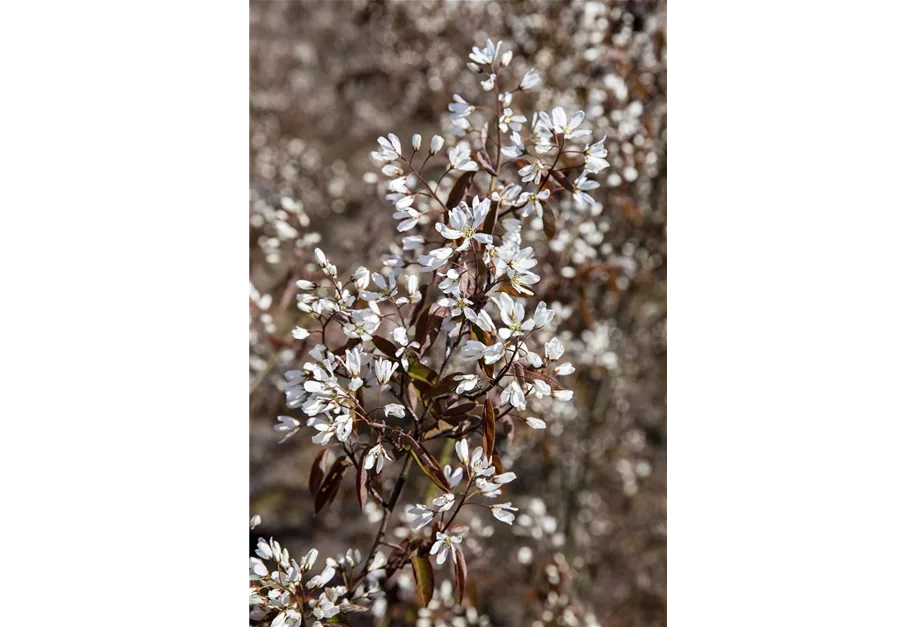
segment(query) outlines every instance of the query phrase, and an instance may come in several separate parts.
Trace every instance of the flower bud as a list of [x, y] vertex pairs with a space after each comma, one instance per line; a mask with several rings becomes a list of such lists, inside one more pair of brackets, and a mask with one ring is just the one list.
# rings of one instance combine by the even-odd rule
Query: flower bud
[[420, 134], [415, 133], [412, 138], [412, 145], [414, 150], [416, 151], [420, 149], [422, 139]]
[[435, 155], [443, 147], [444, 141], [442, 137], [438, 135], [434, 135], [431, 140], [430, 147], [430, 154]]

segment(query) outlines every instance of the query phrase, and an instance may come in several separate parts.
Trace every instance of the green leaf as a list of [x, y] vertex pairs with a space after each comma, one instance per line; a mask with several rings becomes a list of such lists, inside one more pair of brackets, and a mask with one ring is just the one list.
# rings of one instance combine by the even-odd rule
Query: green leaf
[[436, 372], [432, 369], [418, 361], [415, 361], [409, 365], [408, 373], [409, 377], [417, 381], [424, 382], [427, 386], [431, 386], [435, 384], [437, 376]]

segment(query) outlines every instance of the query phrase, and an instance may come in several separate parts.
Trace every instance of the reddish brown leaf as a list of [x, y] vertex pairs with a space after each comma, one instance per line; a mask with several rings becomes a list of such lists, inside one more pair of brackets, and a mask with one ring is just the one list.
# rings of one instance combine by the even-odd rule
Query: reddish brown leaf
[[478, 151], [476, 155], [478, 163], [482, 166], [482, 169], [493, 176], [498, 176], [491, 161], [488, 155], [483, 151]]
[[332, 501], [337, 493], [339, 487], [349, 463], [346, 456], [341, 456], [335, 460], [325, 477], [315, 497], [315, 513], [318, 514], [324, 506]]
[[523, 367], [519, 367], [517, 371], [514, 367], [514, 374], [519, 373], [517, 374], [527, 382], [531, 382], [538, 380], [545, 382], [554, 390], [564, 390], [566, 388], [553, 378], [549, 376], [533, 370], [529, 370]]
[[546, 201], [542, 202], [543, 208], [543, 215], [542, 219], [543, 223], [543, 229], [546, 236], [549, 240], [553, 238], [557, 231], [557, 219], [556, 210]]
[[356, 470], [356, 492], [357, 490], [358, 501], [361, 511], [364, 509], [367, 498], [367, 486], [368, 472], [364, 467], [364, 463], [370, 447], [366, 447], [363, 452], [359, 460], [359, 464]]
[[397, 362], [398, 359], [396, 355], [398, 349], [394, 343], [381, 336], [373, 335], [372, 338], [374, 345], [387, 357]]
[[427, 607], [431, 600], [433, 595], [434, 585], [434, 574], [433, 569], [428, 557], [414, 556], [411, 560], [413, 573], [417, 589], [424, 607]]
[[448, 408], [442, 412], [442, 416], [455, 416], [467, 413], [472, 410], [476, 407], [476, 403], [472, 402], [464, 402], [449, 408]]
[[456, 593], [457, 604], [461, 606], [463, 601], [467, 574], [467, 565], [462, 550], [458, 549], [455, 554], [456, 559], [455, 564], [455, 571]]
[[430, 286], [426, 284], [419, 287], [418, 291], [421, 295], [421, 297], [417, 304], [415, 304], [407, 327], [413, 326], [417, 321], [420, 314], [424, 308], [426, 302], [428, 287]]
[[328, 449], [323, 449], [316, 457], [312, 465], [308, 482], [309, 491], [314, 496], [316, 495], [325, 474], [325, 462], [329, 453]]
[[415, 335], [415, 339], [420, 343], [419, 356], [424, 356], [428, 350], [436, 340], [440, 331], [445, 315], [445, 308], [439, 308], [434, 312], [429, 314], [427, 323], [423, 331], [422, 337], [419, 332]]
[[496, 474], [504, 474], [504, 468], [499, 454], [495, 451], [493, 455], [492, 462], [493, 465], [496, 470]]
[[551, 176], [556, 180], [567, 190], [572, 193], [576, 191], [573, 183], [569, 179], [566, 174], [558, 170], [551, 170]]
[[465, 171], [456, 181], [450, 193], [446, 202], [447, 208], [451, 209], [457, 206], [462, 200], [466, 191], [469, 186], [474, 175], [474, 171]]
[[495, 417], [493, 404], [488, 397], [484, 403], [483, 425], [484, 435], [484, 452], [485, 458], [490, 458], [493, 454], [495, 439]]
[[340, 356], [344, 355], [346, 351], [351, 349], [360, 344], [362, 340], [358, 338], [351, 338], [346, 344], [330, 352], [336, 355]]
[[453, 378], [457, 373], [453, 372], [445, 375], [437, 382], [424, 392], [423, 397], [426, 400], [430, 400], [444, 395], [448, 395], [455, 390], [457, 383]]
[[495, 202], [491, 202], [490, 209], [482, 225], [482, 232], [489, 234], [493, 234], [497, 219], [499, 205]]
[[407, 447], [418, 465], [423, 471], [433, 482], [438, 487], [445, 492], [452, 492], [447, 479], [439, 463], [434, 456], [408, 434], [400, 430], [396, 430], [391, 435], [392, 441], [398, 446]]

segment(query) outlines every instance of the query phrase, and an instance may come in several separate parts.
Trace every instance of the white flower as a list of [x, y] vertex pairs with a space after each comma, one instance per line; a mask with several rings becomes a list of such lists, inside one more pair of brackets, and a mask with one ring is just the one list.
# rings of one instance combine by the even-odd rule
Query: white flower
[[482, 90], [486, 92], [493, 90], [495, 83], [496, 78], [496, 74], [490, 74], [488, 78], [481, 82]]
[[421, 135], [415, 133], [412, 138], [412, 146], [415, 151], [419, 150], [421, 145], [422, 139]]
[[518, 508], [512, 507], [511, 503], [493, 505], [489, 506], [492, 513], [496, 519], [507, 524], [512, 525], [515, 517], [512, 511], [518, 511]]
[[394, 416], [401, 418], [405, 417], [405, 408], [399, 404], [393, 403], [385, 405], [384, 410], [385, 417]]
[[306, 584], [307, 588], [313, 589], [326, 585], [334, 576], [336, 571], [333, 565], [327, 563], [326, 567], [321, 574], [310, 579]]
[[511, 286], [519, 293], [523, 295], [530, 296], [534, 295], [534, 292], [526, 287], [536, 283], [540, 280], [540, 276], [529, 272], [516, 272], [510, 271], [509, 276]]
[[509, 50], [504, 52], [501, 58], [501, 65], [505, 67], [509, 65], [513, 57], [513, 51]]
[[[494, 474], [495, 470], [492, 464], [492, 459], [484, 457], [484, 448], [479, 446], [475, 448], [470, 458], [466, 463], [469, 471], [469, 478], [473, 478], [488, 477]], [[467, 442], [465, 451], [467, 457]]]
[[553, 397], [557, 400], [564, 402], [571, 400], [574, 394], [572, 390], [557, 390], [552, 393]]
[[314, 253], [318, 262], [320, 267], [324, 267], [328, 265], [327, 259], [323, 252], [320, 248], [315, 248]]
[[468, 340], [462, 348], [462, 359], [465, 361], [477, 361], [483, 358], [486, 364], [491, 364], [501, 359], [504, 355], [505, 350], [503, 344], [499, 343], [489, 346], [487, 346], [480, 342], [475, 340]]
[[478, 376], [473, 374], [466, 374], [464, 375], [455, 375], [454, 380], [460, 382], [456, 388], [456, 394], [464, 394], [472, 392], [478, 383]]
[[400, 220], [402, 220], [396, 227], [399, 232], [408, 231], [416, 226], [422, 214], [412, 207], [405, 207], [393, 214], [393, 218]]
[[603, 136], [601, 140], [590, 145], [585, 148], [583, 154], [585, 161], [585, 168], [587, 172], [597, 173], [606, 168], [611, 164], [604, 158], [607, 157], [607, 149], [603, 146], [607, 136]]
[[423, 235], [413, 235], [411, 236], [407, 236], [402, 239], [402, 247], [404, 251], [415, 250], [421, 250], [425, 242]]
[[574, 181], [574, 199], [581, 205], [591, 205], [595, 203], [594, 199], [585, 192], [590, 191], [599, 187], [599, 183], [596, 181], [587, 179], [588, 173], [589, 172], [585, 171]]
[[303, 340], [309, 336], [309, 331], [306, 329], [297, 326], [293, 329], [292, 334], [293, 338], [299, 340]]
[[444, 512], [449, 510], [453, 505], [455, 501], [455, 495], [451, 493], [446, 493], [432, 500], [432, 504], [438, 508], [438, 513]]
[[463, 295], [460, 291], [457, 290], [450, 295], [452, 296], [441, 299], [436, 303], [441, 307], [449, 308], [449, 315], [452, 317], [471, 314], [473, 317], [474, 313], [471, 307], [471, 301]]
[[431, 140], [429, 152], [431, 156], [437, 154], [442, 147], [445, 139], [438, 135], [434, 135]]
[[453, 254], [454, 250], [451, 246], [431, 250], [428, 255], [419, 255], [418, 262], [422, 265], [421, 272], [429, 272], [437, 270], [445, 264]]
[[351, 313], [352, 322], [343, 325], [343, 331], [348, 338], [358, 338], [367, 341], [371, 339], [372, 335], [380, 325], [381, 319], [372, 310], [358, 310]]
[[533, 429], [539, 430], [546, 428], [546, 423], [542, 420], [537, 418], [531, 417], [527, 417], [525, 420], [526, 424]]
[[524, 76], [520, 84], [520, 90], [526, 91], [534, 88], [541, 84], [541, 79], [534, 69], [529, 69]]
[[526, 407], [525, 395], [522, 389], [514, 379], [503, 391], [501, 394], [501, 402], [504, 404], [509, 402], [514, 408], [524, 410]]
[[562, 342], [559, 338], [555, 337], [545, 343], [545, 356], [550, 360], [557, 360], [564, 354], [564, 347]]
[[455, 447], [456, 453], [459, 459], [464, 465], [468, 465], [470, 460], [469, 455], [469, 449], [468, 444], [466, 438], [456, 442]]
[[389, 133], [387, 138], [380, 136], [377, 140], [381, 149], [379, 153], [377, 153], [383, 161], [393, 161], [402, 155], [400, 139], [392, 133]]
[[253, 530], [259, 525], [261, 524], [262, 520], [261, 516], [260, 515], [256, 515], [251, 518], [250, 523], [250, 529]]
[[540, 184], [542, 176], [548, 168], [541, 160], [536, 160], [536, 161], [520, 168], [519, 174], [523, 182], [531, 182], [536, 186]]
[[[453, 102], [448, 105], [448, 109], [450, 112], [450, 117], [454, 123], [468, 116], [476, 108], [473, 106], [466, 102], [462, 97], [457, 94], [453, 94]], [[450, 153], [450, 161], [452, 161], [451, 156], [451, 150]]]
[[313, 612], [314, 617], [322, 620], [334, 617], [340, 612], [340, 608], [335, 604], [338, 595], [334, 589], [326, 589], [317, 600]]
[[311, 570], [318, 556], [318, 551], [313, 548], [307, 554], [303, 559], [301, 564], [302, 570], [307, 571]]
[[464, 316], [485, 332], [492, 333], [496, 332], [496, 328], [491, 318], [487, 312], [483, 310], [476, 314], [472, 309], [467, 309]]
[[481, 200], [475, 195], [471, 210], [464, 201], [449, 211], [449, 227], [442, 223], [436, 223], [436, 229], [445, 238], [451, 240], [461, 240], [460, 245], [456, 248], [456, 252], [461, 252], [468, 248], [472, 240], [485, 244], [492, 244], [493, 240], [491, 235], [483, 233], [476, 233], [477, 229], [482, 225], [489, 211], [491, 202], [489, 198]]
[[470, 150], [467, 146], [458, 146], [448, 151], [450, 165], [452, 169], [464, 171], [475, 171], [479, 169], [477, 163], [471, 159]]
[[547, 120], [547, 114], [543, 112], [539, 112], [539, 117], [548, 125], [553, 121], [552, 129], [555, 134], [561, 134], [566, 138], [573, 139], [591, 134], [591, 130], [574, 130], [581, 124], [585, 118], [585, 113], [581, 110], [574, 113], [569, 122], [563, 108], [559, 107], [555, 107], [552, 111], [552, 116], [551, 121]]
[[407, 514], [413, 517], [409, 522], [412, 530], [416, 531], [424, 527], [432, 521], [436, 512], [421, 504], [417, 504], [407, 509]]
[[525, 332], [531, 331], [534, 327], [534, 320], [523, 320], [525, 315], [523, 305], [514, 301], [508, 294], [501, 292], [496, 299], [497, 305], [500, 310], [501, 315], [501, 319], [508, 328], [501, 328], [498, 332], [499, 335], [505, 342], [509, 337], [522, 335]]
[[484, 65], [492, 64], [498, 56], [502, 41], [498, 41], [496, 45], [488, 38], [485, 48], [483, 50], [473, 45], [473, 52], [468, 55], [470, 59], [477, 64]]
[[526, 121], [526, 117], [522, 115], [514, 115], [512, 110], [509, 108], [504, 108], [503, 113], [499, 121], [499, 129], [505, 133], [510, 130], [515, 131], [521, 130], [522, 126]]
[[287, 416], [278, 416], [279, 424], [274, 425], [274, 429], [279, 432], [286, 433], [280, 441], [282, 443], [288, 440], [292, 437], [299, 431], [301, 424], [297, 419]]
[[300, 614], [296, 609], [288, 608], [278, 614], [271, 623], [271, 627], [300, 627], [302, 618]]
[[364, 291], [360, 291], [360, 298], [369, 302], [393, 298], [397, 293], [397, 278], [395, 273], [389, 275], [387, 278], [378, 273], [373, 272], [371, 278], [380, 291], [376, 292]]
[[397, 369], [397, 364], [384, 359], [378, 359], [373, 364], [376, 377], [380, 385], [383, 386], [388, 383], [394, 373]]
[[569, 362], [565, 362], [555, 367], [553, 371], [555, 375], [559, 376], [563, 376], [567, 375], [572, 374], [575, 370], [574, 366]]
[[430, 550], [430, 555], [437, 555], [437, 564], [443, 564], [447, 558], [447, 549], [451, 551], [453, 562], [456, 562], [456, 557], [457, 545], [461, 543], [464, 538], [460, 535], [449, 536], [438, 531], [436, 535], [437, 538]]
[[525, 146], [520, 134], [514, 131], [510, 135], [511, 145], [501, 147], [501, 153], [509, 159], [515, 159], [521, 156], [525, 151]]
[[450, 488], [455, 488], [462, 480], [464, 470], [461, 466], [457, 466], [454, 470], [450, 467], [452, 466], [448, 464], [443, 467], [443, 471], [447, 479]]
[[392, 461], [392, 459], [386, 452], [381, 443], [371, 448], [367, 453], [364, 463], [364, 468], [367, 470], [372, 470], [375, 466], [375, 473], [380, 473], [383, 467], [384, 460]]
[[555, 315], [555, 310], [547, 308], [545, 303], [543, 301], [538, 303], [537, 307], [532, 319], [535, 328], [539, 329], [550, 323], [553, 319]]

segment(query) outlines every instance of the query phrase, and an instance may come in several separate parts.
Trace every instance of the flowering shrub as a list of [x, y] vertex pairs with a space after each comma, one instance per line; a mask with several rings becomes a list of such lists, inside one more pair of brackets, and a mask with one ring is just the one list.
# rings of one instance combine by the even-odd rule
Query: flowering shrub
[[[374, 540], [364, 554], [351, 548], [341, 560], [328, 558], [322, 572], [309, 577], [318, 556], [314, 549], [297, 563], [275, 540], [260, 539], [250, 565], [252, 618], [278, 626], [299, 626], [305, 618], [319, 625], [349, 613], [366, 611], [384, 598], [384, 583], [409, 565], [424, 606], [432, 601], [435, 575], [432, 564], [452, 564], [457, 603], [462, 603], [469, 572], [462, 542], [474, 531], [457, 519], [467, 506], [487, 507], [495, 520], [511, 526], [518, 511], [506, 497], [517, 474], [506, 470], [496, 446], [497, 425], [509, 439], [517, 428], [545, 429], [555, 404], [570, 402], [574, 393], [560, 381], [575, 371], [573, 363], [560, 361], [566, 351], [560, 338], [546, 333], [557, 312], [534, 297], [542, 279], [533, 247], [526, 244], [524, 223], [536, 221], [549, 239], [557, 232], [557, 198], [569, 194], [580, 212], [596, 203], [588, 193], [599, 186], [591, 177], [608, 167], [604, 138], [591, 142], [583, 110], [569, 114], [560, 106], [528, 116], [514, 112], [514, 98], [538, 87], [541, 78], [531, 69], [516, 77], [511, 68], [513, 52], [488, 39], [484, 48], [474, 47], [467, 69], [480, 75], [481, 97], [470, 102], [457, 93], [449, 107], [451, 148], [442, 136], [433, 135], [424, 151], [422, 136], [414, 134], [408, 149], [394, 132], [380, 138], [372, 158], [385, 177], [402, 246], [393, 246], [374, 271], [360, 265], [345, 280], [319, 247], [313, 252], [322, 276], [297, 280], [296, 305], [312, 323], [294, 328], [292, 337], [309, 343], [309, 362], [285, 373], [287, 406], [306, 417], [280, 415], [275, 429], [288, 441], [305, 427], [313, 430], [312, 441], [325, 447], [314, 462], [309, 480], [317, 513], [335, 498], [344, 479], [351, 474], [360, 508], [373, 501], [383, 511]], [[416, 467], [437, 491], [427, 502], [404, 506], [400, 502], [406, 479]], [[393, 516], [413, 532], [397, 545], [388, 541]], [[382, 479], [388, 467], [398, 477], [388, 492]]]

